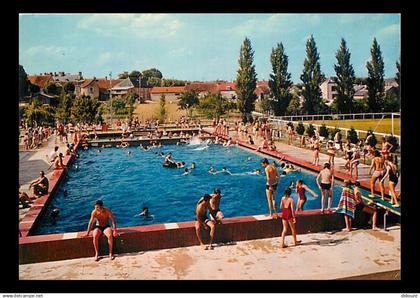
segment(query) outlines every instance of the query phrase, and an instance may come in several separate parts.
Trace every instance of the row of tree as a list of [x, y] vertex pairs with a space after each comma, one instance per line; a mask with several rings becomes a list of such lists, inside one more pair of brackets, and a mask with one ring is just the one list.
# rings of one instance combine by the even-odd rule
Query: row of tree
[[[272, 69], [269, 80], [270, 98], [266, 98], [262, 104], [263, 109], [273, 111], [275, 115], [298, 114], [315, 114], [331, 112], [341, 113], [395, 111], [400, 109], [400, 63], [396, 62], [397, 68], [396, 81], [398, 85], [397, 91], [385, 96], [384, 71], [384, 64], [380, 47], [375, 37], [371, 49], [371, 60], [366, 63], [368, 78], [362, 82], [356, 79], [350, 59], [351, 55], [344, 39], [342, 39], [336, 55], [337, 62], [334, 66], [335, 74], [334, 81], [336, 85], [337, 95], [331, 108], [328, 108], [323, 100], [320, 85], [325, 80], [325, 76], [322, 72], [318, 50], [312, 34], [306, 44], [306, 56], [302, 73], [300, 77], [302, 84], [298, 84], [299, 91], [296, 95], [291, 92], [292, 86], [291, 75], [288, 71], [288, 59], [283, 44], [279, 43], [272, 51], [270, 58]], [[253, 60], [254, 52], [249, 39], [245, 38], [240, 50], [239, 63], [236, 80], [236, 90], [238, 97], [238, 107], [244, 120], [249, 120], [250, 114], [255, 108], [256, 96], [254, 92], [256, 85], [257, 77]], [[367, 102], [358, 102], [354, 100], [354, 83], [366, 83], [368, 90]], [[303, 104], [301, 105], [299, 97], [303, 98]]]
[[141, 77], [142, 81], [142, 85], [146, 87], [157, 87], [162, 86], [162, 87], [185, 86], [186, 81], [182, 80], [163, 78], [161, 71], [155, 68], [151, 68], [143, 71], [143, 72], [137, 71], [139, 70], [134, 70], [130, 72], [126, 71], [118, 75], [118, 79], [124, 79], [130, 77], [134, 77], [136, 78]]

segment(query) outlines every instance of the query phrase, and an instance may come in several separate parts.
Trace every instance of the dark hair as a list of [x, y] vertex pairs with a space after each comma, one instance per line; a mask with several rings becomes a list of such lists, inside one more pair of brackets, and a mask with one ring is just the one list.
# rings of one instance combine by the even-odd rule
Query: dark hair
[[55, 146], [54, 149], [56, 152], [59, 148], [59, 146]]
[[298, 183], [302, 183], [303, 184], [304, 183], [302, 179], [298, 179], [297, 182]]
[[353, 184], [357, 187], [361, 186], [360, 185], [360, 182], [359, 181], [355, 181]]
[[326, 168], [330, 169], [330, 164], [328, 162], [324, 164], [324, 168]]
[[40, 175], [44, 176], [45, 175], [44, 171], [40, 171]]
[[215, 188], [214, 191], [215, 194], [221, 194], [221, 190], [219, 188]]
[[284, 191], [284, 195], [289, 196], [291, 195], [291, 191], [290, 187], [286, 187]]
[[205, 195], [204, 193], [203, 199], [204, 197], [204, 201], [208, 201], [212, 198], [211, 197], [210, 195], [206, 193]]
[[269, 164], [268, 160], [266, 159], [268, 158], [263, 158], [265, 159], [262, 159], [261, 163], [265, 164]]
[[351, 181], [346, 179], [345, 181], [344, 179], [344, 186], [347, 187], [351, 186], [352, 185]]
[[99, 199], [97, 201], [96, 199], [95, 205], [98, 205], [102, 207], [103, 205], [103, 201]]

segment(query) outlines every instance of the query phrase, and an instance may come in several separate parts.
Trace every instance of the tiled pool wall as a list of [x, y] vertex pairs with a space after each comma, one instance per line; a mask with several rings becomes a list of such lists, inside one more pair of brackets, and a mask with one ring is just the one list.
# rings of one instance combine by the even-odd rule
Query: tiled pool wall
[[[85, 231], [69, 233], [31, 236], [31, 232], [35, 229], [38, 221], [42, 215], [64, 176], [66, 169], [62, 170], [54, 170], [50, 182], [49, 194], [38, 198], [20, 223], [19, 228], [21, 235], [19, 239], [19, 263], [21, 264], [87, 257], [95, 255], [92, 243], [92, 236], [84, 237]], [[158, 249], [181, 247], [199, 245], [194, 226], [194, 221], [118, 228], [119, 236], [114, 239], [114, 250], [116, 254]], [[215, 241], [223, 243], [280, 236], [282, 229], [282, 221], [278, 219], [272, 219], [262, 215], [249, 216], [226, 218], [221, 225], [217, 226]], [[343, 215], [333, 212], [329, 214], [321, 214], [320, 210], [307, 210], [299, 213], [296, 227], [299, 234], [338, 230], [344, 227]], [[278, 158], [284, 155], [284, 159], [308, 169], [319, 172], [319, 168], [305, 161], [280, 153], [261, 149], [261, 153]], [[356, 216], [353, 226], [357, 227], [366, 225], [367, 218], [363, 216]], [[100, 240], [102, 254], [106, 254], [108, 249], [106, 237], [102, 236]], [[68, 165], [73, 161], [74, 156], [65, 156], [63, 164]], [[351, 178], [347, 175], [336, 172], [336, 177], [342, 180]], [[256, 150], [256, 146], [238, 142], [243, 147]], [[208, 232], [203, 232], [203, 240], [208, 241]], [[78, 142], [76, 148], [80, 147]]]

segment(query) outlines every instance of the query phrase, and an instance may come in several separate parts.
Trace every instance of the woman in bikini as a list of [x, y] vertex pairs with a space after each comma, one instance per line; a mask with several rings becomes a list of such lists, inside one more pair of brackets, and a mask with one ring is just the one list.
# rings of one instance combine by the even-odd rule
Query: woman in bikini
[[282, 244], [281, 247], [284, 248], [288, 246], [286, 245], [285, 244], [285, 237], [288, 231], [287, 225], [289, 225], [291, 229], [294, 243], [295, 246], [300, 244], [302, 242], [297, 240], [296, 231], [295, 225], [296, 221], [294, 209], [294, 202], [292, 198], [290, 197], [291, 193], [291, 189], [290, 188], [286, 188], [284, 192], [284, 196], [282, 197], [280, 205], [280, 209], [282, 210], [282, 215], [281, 215], [283, 227], [282, 236], [281, 234], [282, 241], [281, 239]]

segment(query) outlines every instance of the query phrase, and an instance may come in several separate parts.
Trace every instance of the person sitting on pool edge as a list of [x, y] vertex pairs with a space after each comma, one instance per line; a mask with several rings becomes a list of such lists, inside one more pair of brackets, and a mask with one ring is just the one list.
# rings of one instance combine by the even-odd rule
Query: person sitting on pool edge
[[[89, 236], [94, 221], [96, 220], [96, 224], [93, 233], [93, 243], [95, 251], [95, 261], [99, 261], [99, 238], [102, 233], [108, 238], [109, 252], [109, 256], [112, 261], [115, 257], [113, 254], [113, 236], [116, 237], [118, 236], [116, 222], [115, 218], [111, 210], [108, 208], [103, 207], [103, 200], [97, 200], [94, 206], [94, 210], [92, 211], [87, 231], [85, 237]], [[113, 228], [112, 230], [109, 224], [109, 220], [113, 221], [112, 222]]]
[[29, 189], [33, 187], [33, 192], [34, 196], [38, 196], [38, 197], [43, 195], [48, 194], [49, 184], [48, 178], [45, 175], [44, 171], [40, 171], [40, 177], [31, 182]]
[[[212, 243], [214, 239], [216, 226], [214, 221], [213, 221], [207, 217], [207, 211], [211, 209], [210, 202], [212, 197], [208, 194], [204, 194], [197, 203], [196, 208], [196, 220], [195, 224], [196, 234], [200, 244], [205, 250], [209, 249], [213, 249]], [[202, 228], [206, 230], [210, 229], [210, 241], [208, 246], [204, 246], [200, 233]]]

